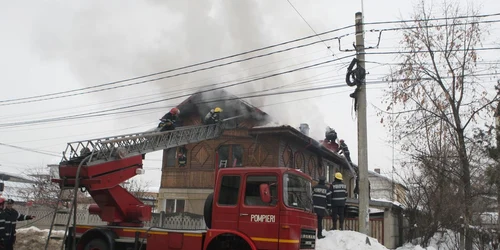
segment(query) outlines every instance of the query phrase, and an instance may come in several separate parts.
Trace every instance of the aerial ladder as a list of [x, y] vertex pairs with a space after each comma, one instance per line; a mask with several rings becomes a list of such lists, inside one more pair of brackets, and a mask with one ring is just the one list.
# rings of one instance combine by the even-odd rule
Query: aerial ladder
[[[240, 117], [238, 116], [223, 120], [217, 124], [180, 127], [170, 131], [160, 132], [149, 132], [129, 134], [68, 143], [59, 166], [59, 179], [52, 180], [60, 185], [60, 203], [69, 204], [65, 209], [55, 208], [45, 247], [47, 249], [50, 239], [63, 239], [62, 249], [63, 249], [70, 225], [73, 224], [73, 231], [76, 225], [77, 197], [78, 190], [87, 191], [96, 203], [89, 206], [89, 213], [98, 215], [102, 220], [112, 226], [142, 227], [146, 221], [151, 221], [151, 207], [147, 206], [124, 188], [120, 184], [136, 175], [144, 172], [142, 162], [146, 154], [152, 152], [217, 138], [222, 135], [224, 130], [234, 128], [235, 124], [228, 121]], [[62, 237], [52, 236], [52, 231], [58, 228], [65, 231]], [[56, 223], [59, 214], [68, 214], [66, 222]], [[72, 232], [73, 240], [75, 239], [75, 232]]]

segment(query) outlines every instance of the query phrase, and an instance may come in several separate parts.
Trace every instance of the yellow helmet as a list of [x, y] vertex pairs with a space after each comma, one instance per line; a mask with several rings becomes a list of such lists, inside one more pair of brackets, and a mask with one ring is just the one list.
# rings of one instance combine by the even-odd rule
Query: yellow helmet
[[340, 172], [336, 172], [338, 173], [335, 173], [335, 178], [340, 180], [344, 180], [342, 178], [342, 174]]
[[216, 107], [214, 110], [215, 113], [219, 113], [223, 111], [220, 107]]

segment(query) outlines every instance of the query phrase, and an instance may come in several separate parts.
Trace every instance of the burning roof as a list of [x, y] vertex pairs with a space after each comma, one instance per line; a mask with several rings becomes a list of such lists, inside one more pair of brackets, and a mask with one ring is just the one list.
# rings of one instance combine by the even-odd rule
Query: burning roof
[[203, 117], [212, 109], [216, 107], [221, 107], [223, 110], [224, 117], [228, 118], [229, 117], [242, 116], [248, 119], [251, 119], [263, 123], [269, 122], [270, 118], [269, 115], [258, 108], [230, 93], [222, 89], [205, 92], [199, 92], [192, 95], [177, 106], [181, 111], [180, 118], [188, 116], [194, 113], [202, 117]]

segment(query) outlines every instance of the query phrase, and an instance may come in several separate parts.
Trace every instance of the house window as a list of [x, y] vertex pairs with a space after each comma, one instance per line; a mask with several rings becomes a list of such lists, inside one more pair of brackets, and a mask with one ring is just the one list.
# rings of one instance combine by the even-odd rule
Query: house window
[[277, 176], [249, 176], [247, 178], [245, 192], [245, 205], [252, 206], [275, 206], [276, 202], [271, 202], [271, 204], [267, 204], [262, 201], [260, 195], [260, 184], [264, 183], [269, 185], [271, 194], [271, 197], [275, 198], [272, 201], [276, 201], [277, 197]]
[[183, 146], [184, 147], [179, 147], [177, 151], [177, 162], [179, 167], [185, 167], [187, 164], [187, 148]]
[[181, 199], [167, 199], [166, 201], [165, 212], [168, 213], [179, 213], [184, 212], [185, 208], [185, 200]]
[[222, 167], [241, 167], [243, 164], [243, 147], [240, 145], [235, 145], [237, 144], [233, 145], [223, 145], [219, 147], [218, 152], [219, 157], [219, 161], [223, 163], [222, 166], [219, 164]]
[[236, 205], [238, 201], [239, 190], [240, 184], [240, 176], [223, 176], [221, 181], [221, 185], [219, 194], [218, 203], [220, 205]]
[[164, 158], [165, 166], [163, 167], [170, 168], [175, 167], [176, 165], [176, 149], [174, 148], [171, 148], [167, 149], [165, 155], [164, 153]]

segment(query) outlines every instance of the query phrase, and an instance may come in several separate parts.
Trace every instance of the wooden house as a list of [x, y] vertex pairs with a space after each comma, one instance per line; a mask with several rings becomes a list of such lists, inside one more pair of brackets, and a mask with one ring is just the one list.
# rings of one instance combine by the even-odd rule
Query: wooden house
[[[333, 180], [333, 174], [337, 171], [341, 171], [344, 175], [344, 183], [348, 184], [351, 194], [355, 183], [352, 172], [343, 157], [325, 148], [316, 140], [311, 138], [294, 127], [286, 125], [281, 126], [269, 125], [271, 119], [268, 114], [240, 99], [222, 90], [195, 94], [177, 106], [181, 112], [179, 119], [182, 126], [200, 125], [204, 116], [213, 108], [220, 106], [223, 110], [223, 118], [242, 116], [231, 121], [236, 125], [234, 129], [224, 131], [223, 135], [217, 139], [187, 145], [183, 147], [165, 150], [163, 156], [161, 185], [158, 200], [159, 210], [169, 212], [189, 212], [202, 215], [204, 200], [213, 189], [216, 166], [231, 167], [259, 166], [296, 168], [311, 176], [316, 180], [322, 175], [327, 176], [327, 180]], [[216, 163], [216, 151], [220, 161]]]

